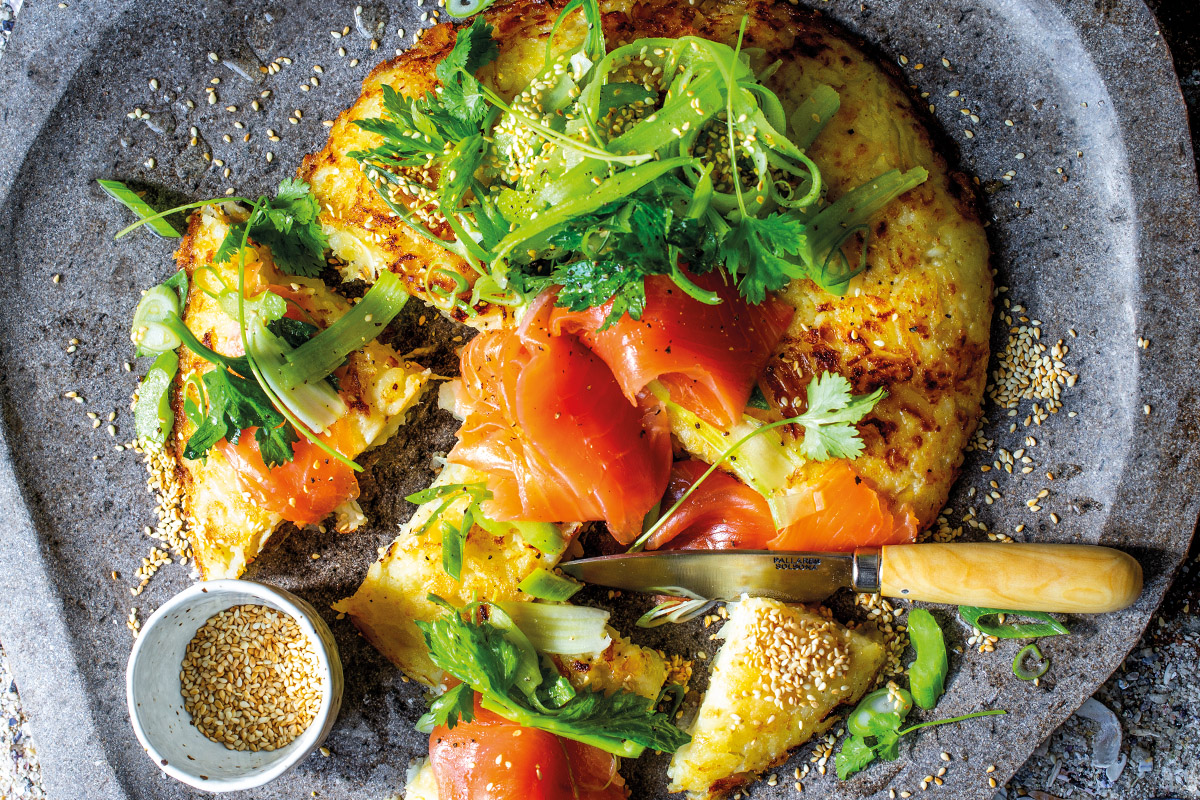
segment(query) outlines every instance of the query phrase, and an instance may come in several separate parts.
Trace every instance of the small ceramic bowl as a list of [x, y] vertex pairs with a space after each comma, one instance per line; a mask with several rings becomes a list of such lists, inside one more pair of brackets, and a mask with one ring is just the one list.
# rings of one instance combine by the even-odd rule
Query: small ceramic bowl
[[[342, 665], [330, 630], [310, 604], [286, 591], [249, 580], [220, 580], [198, 583], [174, 596], [145, 622], [133, 648], [127, 668], [127, 702], [134, 730], [144, 749], [165, 774], [189, 785], [212, 793], [257, 788], [282, 775], [318, 748], [330, 731], [340, 708], [343, 688]], [[180, 671], [186, 648], [198, 630], [212, 615], [243, 603], [264, 605], [293, 616], [300, 629], [316, 643], [322, 698], [320, 709], [307, 729], [288, 745], [273, 751], [235, 751], [207, 738], [193, 725], [181, 694]]]

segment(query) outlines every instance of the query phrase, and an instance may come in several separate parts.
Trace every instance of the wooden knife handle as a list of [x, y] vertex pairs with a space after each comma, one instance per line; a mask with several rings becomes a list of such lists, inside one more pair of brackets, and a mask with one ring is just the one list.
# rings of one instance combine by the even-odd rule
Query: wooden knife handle
[[1122, 609], [1132, 604], [1141, 593], [1143, 576], [1140, 564], [1127, 553], [1105, 547], [1087, 545], [1020, 543], [919, 544], [885, 546], [881, 549], [879, 569], [880, 590], [884, 596], [938, 603], [1008, 609], [1072, 613], [1102, 613]]

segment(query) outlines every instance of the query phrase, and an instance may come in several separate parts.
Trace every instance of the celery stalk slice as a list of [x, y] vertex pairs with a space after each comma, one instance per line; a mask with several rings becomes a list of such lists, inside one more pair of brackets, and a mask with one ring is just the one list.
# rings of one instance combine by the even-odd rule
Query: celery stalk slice
[[303, 384], [321, 381], [341, 365], [347, 356], [376, 338], [405, 305], [409, 296], [395, 273], [389, 271], [383, 273], [375, 284], [357, 304], [329, 327], [289, 354], [284, 365], [279, 368], [280, 385], [293, 388]]
[[830, 86], [822, 84], [814, 88], [813, 92], [796, 108], [789, 121], [793, 143], [802, 150], [809, 147], [840, 108], [840, 95]]

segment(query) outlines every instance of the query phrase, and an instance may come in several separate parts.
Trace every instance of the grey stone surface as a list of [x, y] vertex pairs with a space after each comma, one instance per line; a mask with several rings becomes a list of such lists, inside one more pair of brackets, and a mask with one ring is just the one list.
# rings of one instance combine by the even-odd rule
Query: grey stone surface
[[[129, 643], [123, 622], [132, 604], [147, 613], [187, 580], [164, 572], [139, 599], [105, 576], [113, 569], [129, 575], [149, 543], [136, 532], [150, 520], [138, 464], [88, 425], [82, 411], [119, 411], [122, 430], [133, 377], [122, 371], [124, 328], [136, 291], [165, 274], [168, 246], [143, 236], [112, 245], [121, 211], [100, 203], [89, 179], [111, 175], [191, 196], [259, 192], [286, 175], [325, 135], [319, 122], [346, 104], [369, 66], [399, 45], [394, 28], [417, 29], [415, 7], [392, 7], [388, 34], [377, 52], [355, 35], [334, 41], [328, 30], [355, 25], [352, 4], [208, 2], [183, 6], [89, 3], [30, 5], [0, 68], [0, 360], [4, 450], [12, 456], [0, 475], [0, 501], [9, 510], [0, 547], [0, 626], [45, 754], [47, 788], [58, 797], [189, 797], [185, 789], [163, 782], [133, 741], [123, 709], [122, 674]], [[1134, 550], [1147, 569], [1148, 592], [1134, 609], [1111, 617], [1075, 620], [1076, 636], [1046, 644], [1056, 668], [1038, 691], [1016, 683], [1008, 672], [1013, 648], [959, 658], [942, 713], [998, 704], [1010, 716], [925, 735], [905, 758], [835, 788], [831, 779], [805, 779], [807, 791], [838, 797], [886, 796], [887, 786], [913, 790], [945, 749], [954, 755], [945, 792], [956, 798], [990, 797], [986, 765], [1002, 780], [1124, 659], [1183, 555], [1195, 520], [1195, 380], [1197, 215], [1194, 172], [1180, 100], [1155, 23], [1137, 3], [1061, 4], [998, 0], [983, 4], [832, 2], [828, 11], [891, 56], [907, 55], [906, 74], [929, 98], [969, 170], [987, 186], [999, 280], [1040, 319], [1050, 341], [1077, 329], [1068, 366], [1083, 377], [1065, 399], [1078, 418], [1057, 415], [1037, 429], [1036, 474], [1002, 484], [1003, 499], [969, 514], [999, 532], [1026, 523], [1022, 539], [1113, 542]], [[401, 786], [405, 760], [423, 746], [410, 729], [422, 699], [342, 622], [333, 621], [348, 670], [347, 704], [326, 760], [316, 756], [277, 788], [280, 795], [383, 796]], [[322, 605], [352, 589], [403, 508], [393, 499], [426, 482], [426, 451], [448, 441], [447, 421], [427, 403], [402, 439], [385, 450], [372, 481], [390, 488], [368, 507], [378, 524], [358, 537], [295, 534], [252, 573]], [[260, 116], [245, 110], [260, 88], [206, 62], [205, 53], [248, 54], [293, 56], [295, 63], [264, 85], [275, 93]], [[235, 173], [225, 182], [215, 170], [200, 172], [181, 140], [191, 124]], [[1045, 506], [1064, 517], [1060, 526], [1023, 508], [1047, 468], [1063, 477]], [[974, 453], [952, 506], [960, 515], [975, 504], [969, 490], [987, 488], [978, 469], [995, 455]], [[662, 762], [651, 759], [635, 770], [640, 797], [658, 793]], [[993, 413], [996, 445], [1014, 451], [1027, 431], [1007, 434], [1009, 420]], [[755, 787], [753, 797], [790, 796], [790, 768], [808, 760], [803, 754], [782, 771], [782, 788]], [[241, 119], [254, 138], [248, 148], [221, 144]], [[299, 91], [314, 62], [326, 66], [320, 90]], [[202, 88], [220, 75], [219, 104], [203, 104]], [[125, 116], [137, 106], [151, 113], [157, 129]], [[267, 126], [285, 133], [285, 142], [269, 146], [261, 136]], [[961, 647], [965, 631], [951, 624], [950, 639]], [[85, 395], [81, 405], [61, 397], [71, 389]], [[1153, 340], [1147, 352], [1134, 347], [1138, 335]], [[298, 125], [286, 121], [296, 107], [306, 112]], [[64, 352], [70, 337], [82, 340], [76, 354]]]

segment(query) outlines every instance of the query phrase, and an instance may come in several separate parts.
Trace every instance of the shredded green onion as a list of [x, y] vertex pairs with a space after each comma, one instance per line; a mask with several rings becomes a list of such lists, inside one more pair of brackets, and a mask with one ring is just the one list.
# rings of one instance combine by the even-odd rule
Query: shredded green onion
[[557, 602], [563, 602], [569, 599], [583, 588], [582, 584], [568, 577], [560, 575], [549, 569], [539, 566], [518, 584], [518, 589], [536, 599]]
[[652, 628], [667, 624], [675, 624], [687, 622], [698, 617], [717, 605], [720, 601], [707, 599], [678, 587], [673, 591], [682, 596], [669, 598], [658, 604], [641, 616], [635, 623], [640, 628]]

